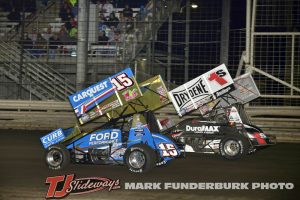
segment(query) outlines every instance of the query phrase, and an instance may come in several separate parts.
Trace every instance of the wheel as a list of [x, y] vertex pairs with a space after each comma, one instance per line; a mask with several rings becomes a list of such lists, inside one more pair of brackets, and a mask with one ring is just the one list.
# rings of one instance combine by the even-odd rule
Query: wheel
[[46, 153], [46, 163], [50, 169], [55, 170], [60, 170], [65, 168], [69, 165], [70, 161], [70, 153], [68, 149], [66, 149], [66, 147], [60, 144], [56, 144], [49, 147]]
[[242, 157], [248, 153], [249, 149], [249, 142], [243, 137], [239, 135], [227, 135], [229, 136], [225, 136], [220, 143], [220, 152], [223, 157], [229, 160], [234, 160], [242, 158]]
[[135, 144], [126, 150], [124, 159], [127, 166], [130, 171], [136, 173], [145, 173], [155, 167], [156, 163], [156, 156], [155, 151], [148, 146], [149, 145], [141, 144]]

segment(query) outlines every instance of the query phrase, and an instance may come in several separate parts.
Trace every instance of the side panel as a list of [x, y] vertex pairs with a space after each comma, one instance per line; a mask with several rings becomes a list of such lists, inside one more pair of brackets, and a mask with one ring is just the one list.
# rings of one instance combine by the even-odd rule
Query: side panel
[[181, 152], [177, 145], [176, 145], [174, 141], [167, 137], [160, 134], [152, 134], [154, 140], [155, 146], [160, 155], [160, 159], [161, 158], [157, 163], [157, 165], [161, 165], [165, 164], [169, 161], [179, 156], [180, 156]]
[[77, 140], [67, 146], [68, 149], [72, 149], [87, 153], [89, 148], [90, 149], [99, 149], [108, 148], [110, 145], [116, 147], [114, 146], [118, 146], [123, 143], [122, 142], [122, 138], [121, 131], [118, 129], [106, 129], [104, 130], [97, 130], [88, 134]]

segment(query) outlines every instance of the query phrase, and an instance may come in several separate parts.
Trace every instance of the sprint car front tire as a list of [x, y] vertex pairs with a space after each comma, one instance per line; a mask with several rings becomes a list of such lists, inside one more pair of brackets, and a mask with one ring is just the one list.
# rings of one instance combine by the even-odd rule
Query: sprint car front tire
[[249, 142], [243, 136], [237, 135], [228, 135], [224, 137], [220, 143], [220, 152], [223, 157], [229, 160], [236, 160], [241, 158], [248, 153], [249, 149]]
[[145, 173], [149, 171], [156, 166], [156, 156], [155, 151], [145, 144], [135, 144], [127, 149], [125, 153], [125, 157], [124, 157], [126, 165], [131, 172], [136, 173]]
[[55, 145], [50, 146], [47, 150], [45, 158], [46, 158], [46, 163], [49, 168], [53, 170], [61, 170], [67, 167], [70, 163], [70, 153], [68, 149], [63, 145], [59, 144], [55, 144]]

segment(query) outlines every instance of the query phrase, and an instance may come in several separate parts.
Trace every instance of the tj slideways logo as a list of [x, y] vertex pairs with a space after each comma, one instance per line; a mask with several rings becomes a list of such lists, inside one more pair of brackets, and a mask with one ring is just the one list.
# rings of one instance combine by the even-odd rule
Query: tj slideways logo
[[71, 174], [69, 175], [65, 175], [50, 177], [47, 178], [45, 184], [49, 184], [48, 193], [47, 191], [46, 198], [61, 198], [65, 197], [70, 194], [83, 194], [97, 191], [102, 190], [106, 190], [110, 191], [118, 189], [120, 189], [120, 179], [114, 180], [108, 178], [98, 177], [79, 178], [75, 179], [75, 174]]

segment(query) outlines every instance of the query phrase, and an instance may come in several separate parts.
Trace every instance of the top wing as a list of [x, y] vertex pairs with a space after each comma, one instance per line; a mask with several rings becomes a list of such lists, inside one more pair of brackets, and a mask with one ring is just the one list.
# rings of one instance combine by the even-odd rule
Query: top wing
[[132, 101], [127, 103], [122, 106], [112, 110], [106, 114], [111, 119], [120, 117], [126, 115], [128, 115], [144, 111], [149, 110], [153, 111], [162, 107], [170, 103], [170, 99], [168, 94], [168, 90], [167, 90], [163, 81], [160, 75], [151, 78], [141, 83], [139, 83], [140, 89], [141, 93], [142, 91], [142, 96]]
[[202, 115], [204, 115], [213, 109], [216, 105], [217, 104], [222, 107], [223, 107], [236, 103], [246, 104], [252, 101], [260, 96], [260, 93], [250, 73], [249, 73], [242, 75], [234, 79], [234, 85], [235, 89], [229, 93], [224, 95], [221, 99], [217, 99], [207, 104], [200, 107], [199, 108], [200, 111]]
[[183, 115], [204, 105], [234, 90], [233, 81], [225, 65], [223, 64], [206, 73], [197, 77], [190, 81], [176, 88], [169, 92], [170, 97], [173, 104], [179, 116], [183, 116]]
[[78, 120], [81, 125], [86, 123], [99, 117], [109, 112], [114, 109], [119, 107], [140, 97], [142, 94], [138, 85], [130, 68], [124, 70], [95, 84], [89, 87], [74, 94], [69, 96], [69, 100], [73, 108]]

